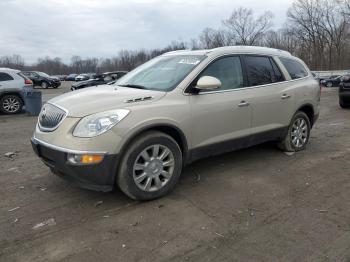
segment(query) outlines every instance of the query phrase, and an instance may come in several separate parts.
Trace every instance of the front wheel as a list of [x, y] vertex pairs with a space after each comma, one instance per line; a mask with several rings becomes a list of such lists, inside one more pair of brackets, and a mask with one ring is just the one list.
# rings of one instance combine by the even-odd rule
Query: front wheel
[[299, 111], [293, 116], [293, 117], [289, 127], [286, 135], [282, 141], [278, 145], [281, 150], [289, 152], [300, 151], [305, 149], [310, 137], [311, 125], [309, 117], [303, 112]]
[[43, 89], [47, 89], [48, 87], [48, 83], [44, 82], [43, 83], [42, 81], [41, 86]]
[[329, 82], [325, 85], [328, 87], [332, 87], [333, 86], [332, 82]]
[[151, 131], [138, 136], [132, 143], [122, 157], [117, 178], [117, 182], [121, 190], [131, 198], [135, 200], [149, 200], [158, 198], [164, 196], [172, 190], [178, 182], [182, 168], [182, 155], [180, 147], [173, 138], [161, 132], [155, 131]]

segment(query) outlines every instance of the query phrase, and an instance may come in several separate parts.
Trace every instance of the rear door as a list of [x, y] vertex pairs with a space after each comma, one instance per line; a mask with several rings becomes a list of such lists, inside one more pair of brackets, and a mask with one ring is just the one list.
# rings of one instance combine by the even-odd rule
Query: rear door
[[256, 55], [246, 55], [244, 58], [249, 86], [253, 88], [254, 92], [254, 96], [252, 98], [252, 128], [254, 133], [258, 133], [277, 129], [288, 126], [294, 107], [293, 87], [287, 82], [273, 57]]
[[232, 140], [246, 135], [251, 125], [251, 109], [250, 104], [247, 100], [242, 68], [240, 56], [226, 56], [216, 60], [207, 66], [195, 81], [194, 85], [201, 76], [210, 76], [215, 77], [220, 80], [222, 84], [221, 88], [211, 91], [204, 91], [190, 96], [191, 109], [192, 113], [192, 146], [195, 148], [201, 148]]
[[18, 89], [19, 88], [18, 83], [18, 81], [15, 81], [14, 77], [13, 77], [9, 74], [5, 72], [0, 72], [0, 89], [1, 91], [5, 91], [10, 90], [16, 88]]

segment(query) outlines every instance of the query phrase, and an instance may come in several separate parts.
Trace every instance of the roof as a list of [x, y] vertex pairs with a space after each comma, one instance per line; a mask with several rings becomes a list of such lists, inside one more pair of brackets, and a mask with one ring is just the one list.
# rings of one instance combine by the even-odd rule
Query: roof
[[221, 47], [212, 49], [196, 50], [180, 50], [168, 52], [163, 55], [205, 55], [212, 54], [214, 55], [230, 53], [235, 53], [256, 54], [262, 54], [271, 55], [282, 56], [291, 57], [292, 55], [288, 52], [283, 50], [265, 47], [253, 46], [224, 46], [226, 47]]
[[4, 71], [17, 73], [21, 71], [20, 70], [8, 68], [0, 68], [0, 71]]

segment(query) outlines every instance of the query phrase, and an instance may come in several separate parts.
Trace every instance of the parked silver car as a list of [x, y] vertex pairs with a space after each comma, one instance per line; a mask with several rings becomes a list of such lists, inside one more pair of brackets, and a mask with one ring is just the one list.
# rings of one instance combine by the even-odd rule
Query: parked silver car
[[305, 64], [299, 59], [284, 51], [266, 48], [237, 46], [219, 48], [210, 50], [169, 52], [140, 66], [119, 80], [115, 84], [89, 88], [62, 95], [51, 100], [45, 105], [39, 117], [32, 143], [34, 150], [43, 161], [56, 174], [75, 182], [83, 187], [96, 190], [109, 191], [116, 185], [132, 199], [147, 200], [163, 196], [174, 188], [180, 176], [183, 166], [198, 159], [272, 140], [277, 142], [280, 148], [289, 151], [297, 151], [305, 149], [310, 136], [310, 131], [319, 114], [320, 87]]
[[18, 70], [11, 69], [7, 68], [0, 68], [0, 112], [7, 114], [15, 114], [21, 112], [23, 107], [24, 103], [23, 91], [25, 87], [29, 87], [29, 88], [33, 87], [33, 82]]

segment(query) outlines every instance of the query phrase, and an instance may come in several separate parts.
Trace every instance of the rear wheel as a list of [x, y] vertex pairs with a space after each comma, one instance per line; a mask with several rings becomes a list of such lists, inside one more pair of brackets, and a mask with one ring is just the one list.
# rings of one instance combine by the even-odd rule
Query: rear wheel
[[16, 95], [6, 95], [2, 97], [0, 101], [0, 111], [6, 114], [15, 114], [21, 112], [23, 105], [23, 103], [20, 97]]
[[180, 147], [173, 138], [161, 132], [156, 131], [152, 131], [141, 135], [135, 139], [133, 143], [129, 146], [122, 158], [117, 177], [117, 182], [121, 190], [131, 198], [137, 200], [151, 200], [165, 195], [173, 189], [177, 183], [181, 173], [182, 167], [182, 155]]
[[286, 135], [282, 141], [278, 145], [281, 150], [289, 152], [299, 151], [304, 150], [308, 142], [310, 134], [311, 129], [311, 125], [310, 120], [306, 114], [304, 112], [298, 111], [293, 117], [289, 127]]

